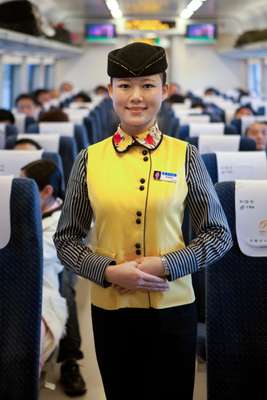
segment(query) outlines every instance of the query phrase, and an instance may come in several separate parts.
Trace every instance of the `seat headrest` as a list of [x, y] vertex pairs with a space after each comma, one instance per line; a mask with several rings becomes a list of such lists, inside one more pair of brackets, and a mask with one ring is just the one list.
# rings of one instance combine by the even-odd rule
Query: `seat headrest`
[[189, 136], [191, 137], [205, 135], [223, 135], [224, 133], [224, 123], [198, 123], [200, 124], [194, 123], [190, 123], [189, 126]]
[[267, 180], [254, 181], [246, 180], [241, 181], [236, 181], [235, 188], [235, 199], [236, 221], [236, 231], [238, 244], [241, 252], [247, 256], [256, 257], [267, 257], [267, 208], [266, 204], [267, 192]]
[[74, 134], [74, 124], [71, 122], [41, 122], [39, 125], [39, 129], [40, 133], [45, 133], [43, 134], [51, 133], [55, 133], [66, 136], [73, 136]]
[[240, 140], [240, 136], [238, 135], [200, 135], [199, 138], [198, 147], [200, 154], [211, 153], [218, 151], [233, 151], [235, 152], [239, 150]]
[[233, 181], [237, 179], [249, 179], [258, 180], [267, 179], [267, 168], [266, 153], [263, 151], [244, 151], [240, 152], [216, 152], [217, 165], [218, 173], [218, 182], [229, 181]]
[[4, 248], [9, 243], [11, 235], [11, 214], [10, 209], [11, 209], [10, 205], [11, 201], [11, 190], [12, 186], [13, 176], [0, 176], [0, 190], [1, 194], [0, 199], [0, 228], [1, 226], [0, 233], [0, 250]]
[[24, 151], [20, 150], [0, 150], [0, 176], [13, 175], [17, 178], [20, 174], [20, 171], [22, 167], [31, 162], [42, 158], [43, 150]]
[[58, 153], [59, 149], [59, 145], [60, 135], [56, 134], [48, 134], [50, 135], [40, 133], [33, 136], [33, 134], [19, 134], [17, 138], [18, 140], [23, 139], [34, 139], [34, 141], [38, 143], [44, 150], [45, 151]]

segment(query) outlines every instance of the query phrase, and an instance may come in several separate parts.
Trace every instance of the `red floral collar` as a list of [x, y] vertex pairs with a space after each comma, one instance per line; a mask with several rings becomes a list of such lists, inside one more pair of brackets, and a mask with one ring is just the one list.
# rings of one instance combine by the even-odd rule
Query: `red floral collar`
[[159, 145], [162, 139], [162, 134], [159, 129], [157, 124], [156, 124], [148, 130], [142, 133], [135, 136], [131, 136], [124, 132], [120, 126], [119, 126], [117, 130], [113, 136], [113, 143], [115, 150], [119, 152], [123, 152], [127, 151], [130, 146], [137, 143], [150, 150], [156, 149]]

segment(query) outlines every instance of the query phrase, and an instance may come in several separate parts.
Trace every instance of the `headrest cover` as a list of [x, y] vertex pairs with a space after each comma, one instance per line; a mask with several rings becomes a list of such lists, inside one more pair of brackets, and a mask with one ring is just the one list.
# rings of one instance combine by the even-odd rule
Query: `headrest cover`
[[112, 51], [108, 55], [108, 65], [107, 72], [110, 77], [117, 78], [138, 77], [143, 76], [147, 76], [164, 72], [168, 68], [165, 51], [162, 47], [150, 45], [145, 43], [136, 42]]
[[1, 225], [0, 234], [0, 250], [4, 248], [9, 243], [11, 235], [11, 215], [10, 210], [11, 194], [11, 190], [12, 186], [13, 176], [2, 176], [0, 179], [0, 188], [1, 192], [0, 203], [0, 227]]

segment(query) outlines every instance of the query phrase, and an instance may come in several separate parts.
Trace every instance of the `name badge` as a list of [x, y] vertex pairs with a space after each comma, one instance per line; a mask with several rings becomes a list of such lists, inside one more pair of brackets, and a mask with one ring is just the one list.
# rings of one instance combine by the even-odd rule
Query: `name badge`
[[177, 175], [176, 173], [172, 173], [163, 171], [154, 171], [153, 174], [153, 178], [156, 180], [164, 181], [173, 182], [175, 183], [177, 180]]

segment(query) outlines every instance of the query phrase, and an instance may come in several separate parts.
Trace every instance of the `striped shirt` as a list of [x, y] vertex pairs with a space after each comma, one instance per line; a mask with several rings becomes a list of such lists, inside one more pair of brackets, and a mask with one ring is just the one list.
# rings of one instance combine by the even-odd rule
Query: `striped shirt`
[[[188, 246], [183, 249], [165, 254], [170, 272], [169, 280], [173, 280], [192, 273], [215, 262], [225, 254], [232, 246], [232, 240], [227, 221], [211, 180], [202, 159], [194, 146], [188, 144], [187, 148], [185, 169], [188, 192], [186, 203], [191, 217], [193, 230], [196, 234], [196, 238], [192, 240]], [[74, 164], [69, 182], [62, 212], [54, 239], [59, 258], [64, 265], [79, 275], [88, 279], [102, 286], [106, 286], [104, 275], [107, 266], [115, 262], [111, 258], [93, 253], [87, 245], [86, 241], [93, 217], [93, 211], [88, 197], [87, 180], [87, 165], [88, 153], [86, 149], [80, 152]]]

